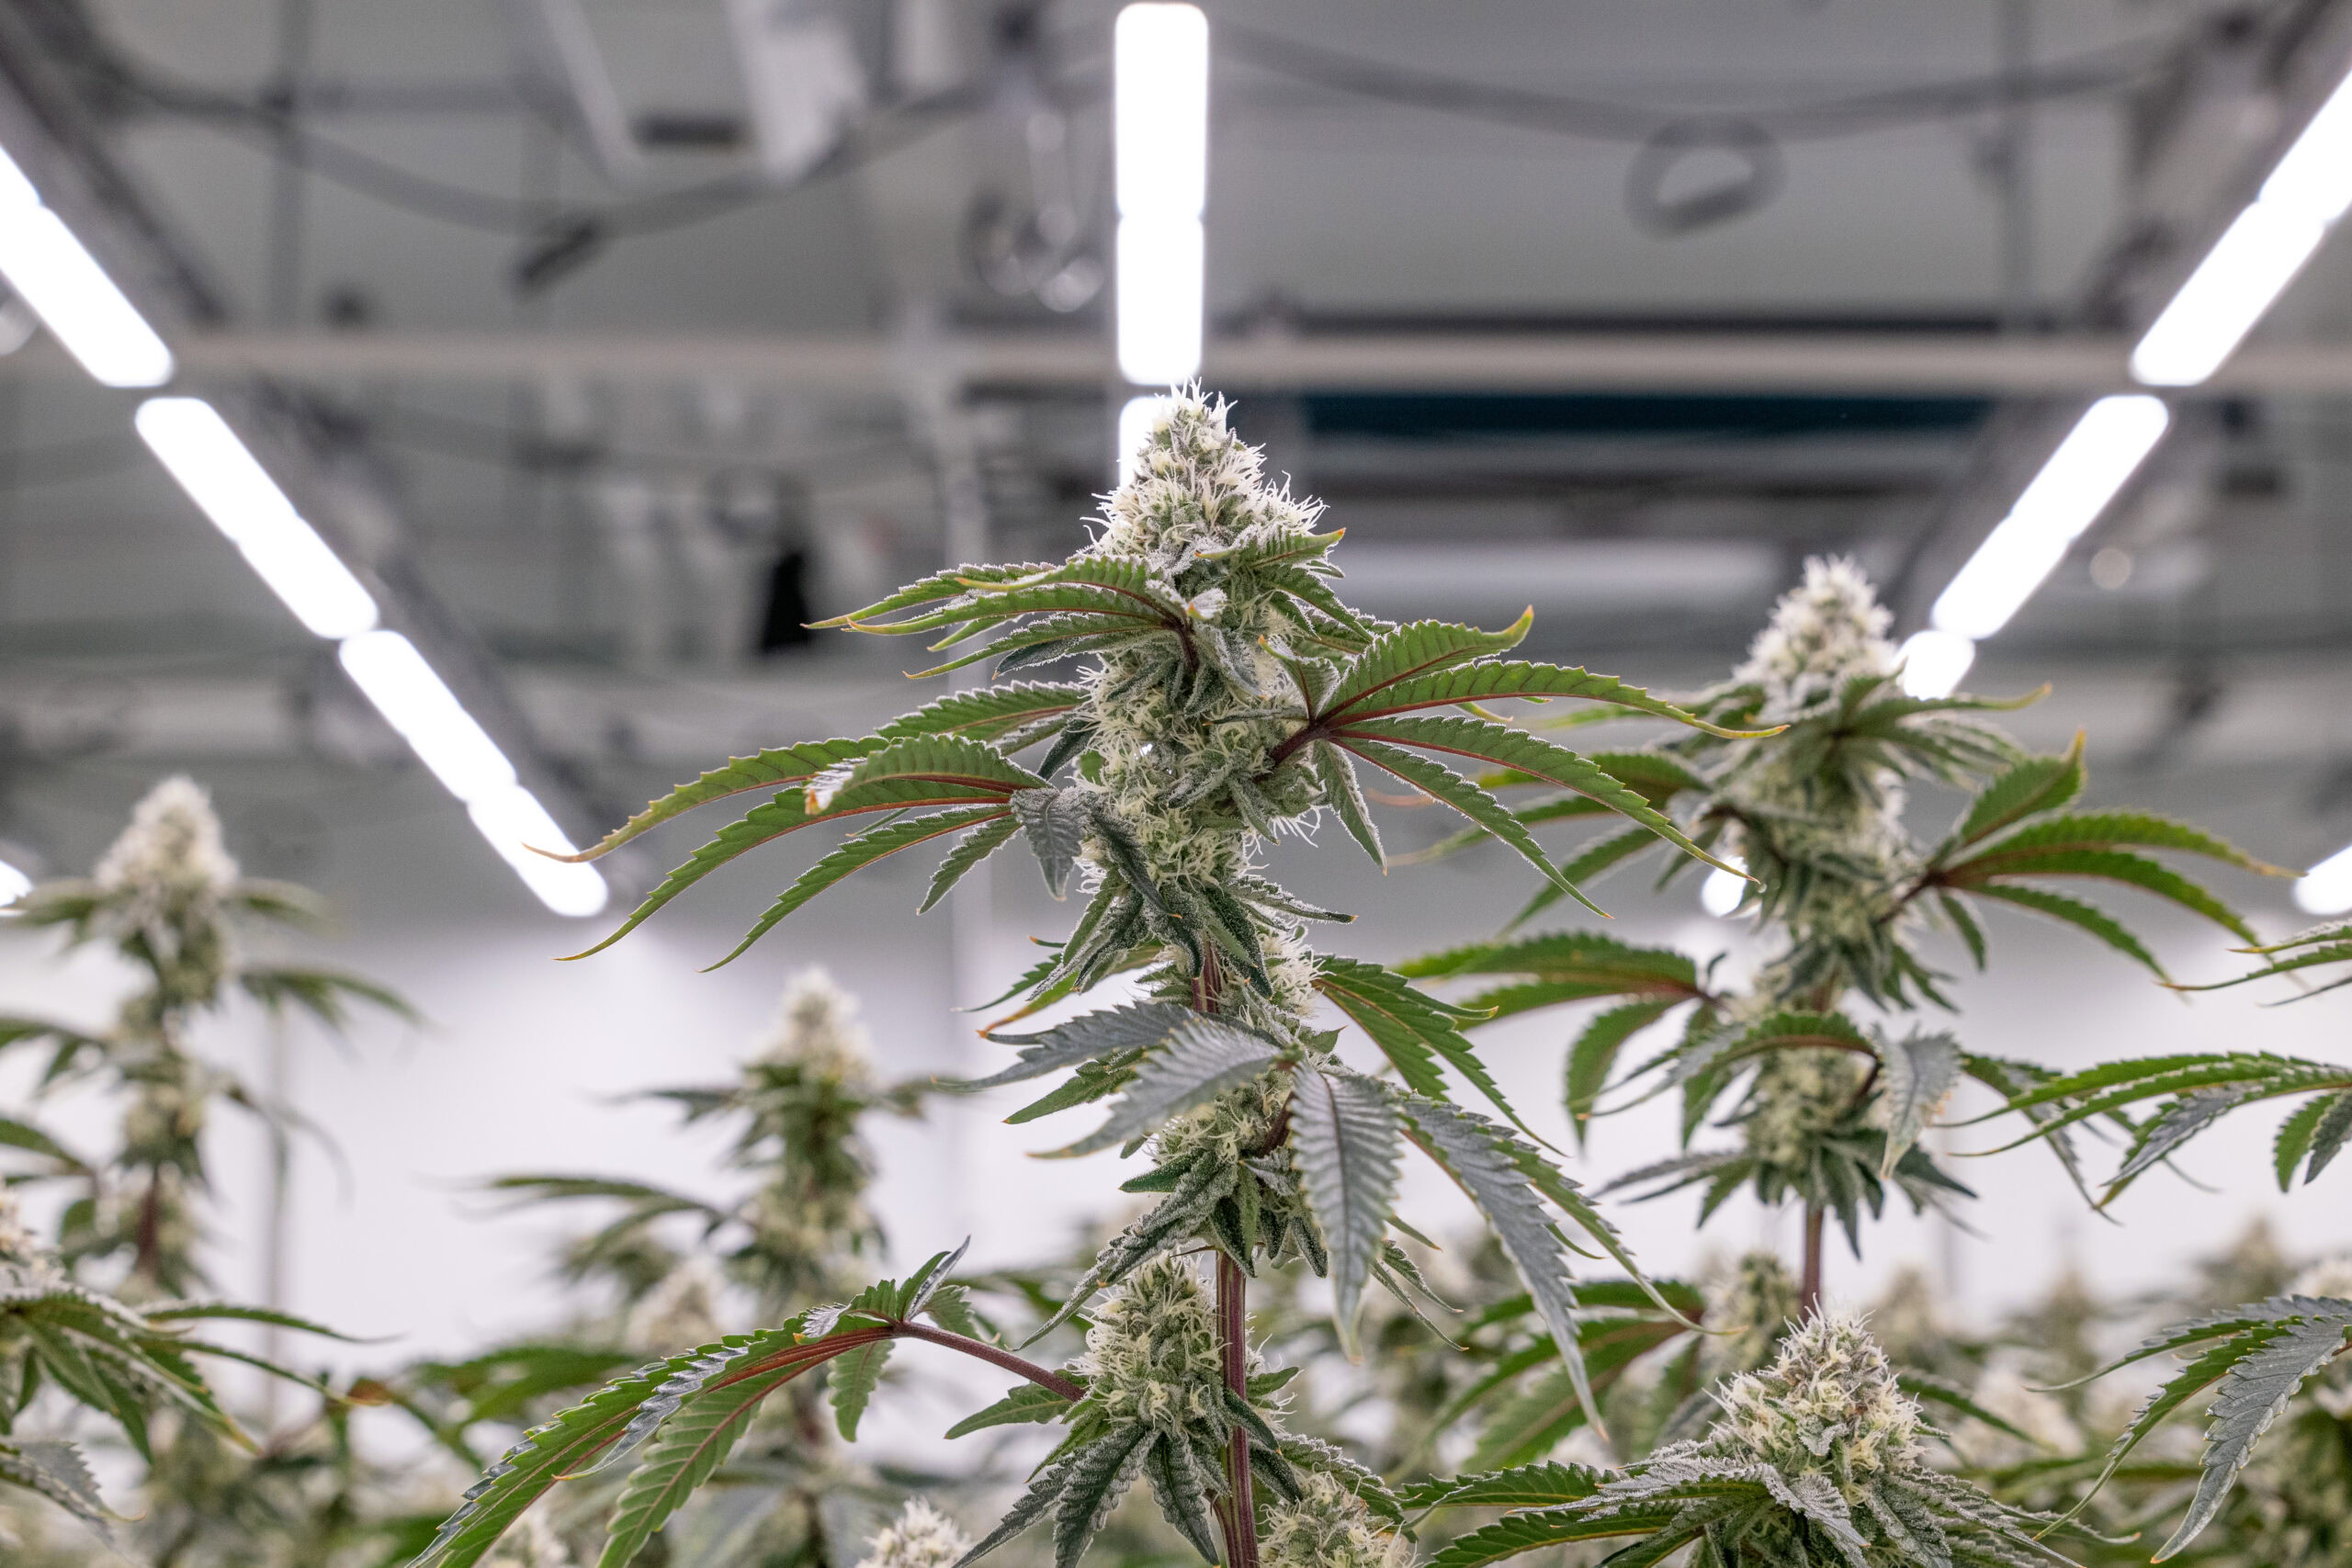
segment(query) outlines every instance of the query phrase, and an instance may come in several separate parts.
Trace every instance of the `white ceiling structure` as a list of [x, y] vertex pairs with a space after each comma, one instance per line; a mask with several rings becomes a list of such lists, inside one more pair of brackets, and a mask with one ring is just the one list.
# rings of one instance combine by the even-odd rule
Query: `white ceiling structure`
[[[1069, 548], [1109, 471], [1122, 381], [1114, 356], [1109, 0], [21, 0], [0, 17], [0, 141], [172, 344], [178, 394], [209, 397], [547, 807], [576, 836], [638, 797], [651, 773], [766, 738], [760, 727], [872, 684], [897, 649], [797, 642], [791, 626], [970, 551], [1033, 557]], [[1356, 0], [1206, 6], [1211, 32], [1205, 376], [1298, 485], [1330, 501], [1361, 597], [1374, 608], [1506, 615], [1533, 598], [1545, 650], [1690, 680], [1730, 654], [1806, 552], [1856, 552], [1915, 628], [2095, 397], [2132, 392], [2132, 346], [2352, 65], [2352, 7], [2331, 1], [1602, 0], [1453, 8]], [[168, 752], [162, 734], [326, 771], [402, 766], [402, 753], [334, 661], [178, 492], [131, 429], [141, 392], [103, 388], [40, 333], [0, 360], [0, 839], [55, 861], [74, 845], [37, 798], [85, 770]], [[2346, 652], [2344, 434], [2352, 375], [2352, 245], [2325, 246], [2218, 373], [2170, 398], [2168, 430], [1986, 657], [2140, 681], [2187, 736], [2276, 670], [2306, 679]], [[2352, 832], [2326, 803], [2336, 739], [2302, 733], [2314, 846]]]

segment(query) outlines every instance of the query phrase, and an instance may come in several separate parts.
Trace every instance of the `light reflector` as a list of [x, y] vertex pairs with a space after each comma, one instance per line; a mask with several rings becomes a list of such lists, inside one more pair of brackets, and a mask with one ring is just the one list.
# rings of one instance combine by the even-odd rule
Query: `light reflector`
[[1979, 641], [1998, 632], [2054, 569], [2073, 542], [2090, 527], [2143, 462], [2168, 426], [2170, 414], [2162, 400], [2143, 393], [2103, 397], [2087, 410], [1996, 527], [1937, 600], [1930, 619], [1935, 629]]
[[257, 574], [313, 635], [338, 639], [368, 631], [378, 623], [378, 607], [370, 594], [317, 534], [215, 409], [199, 398], [166, 397], [147, 400], [136, 412], [133, 423], [144, 442], [208, 518], [232, 541]]

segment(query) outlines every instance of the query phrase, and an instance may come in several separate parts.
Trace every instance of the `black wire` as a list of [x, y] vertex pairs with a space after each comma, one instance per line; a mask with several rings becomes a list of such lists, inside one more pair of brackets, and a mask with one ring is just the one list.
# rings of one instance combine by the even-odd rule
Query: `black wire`
[[1634, 104], [1480, 82], [1342, 51], [1220, 18], [1216, 32], [1219, 49], [1281, 75], [1351, 96], [1567, 136], [1619, 142], [1647, 143], [1669, 127], [1695, 122], [1735, 120], [1759, 128], [1782, 140], [1827, 139], [1964, 117], [2011, 104], [2109, 94], [2139, 85], [2164, 70], [2175, 54], [2177, 40], [2136, 41], [2089, 52], [2018, 74], [1990, 73], [1848, 95], [1806, 105], [1668, 111]]

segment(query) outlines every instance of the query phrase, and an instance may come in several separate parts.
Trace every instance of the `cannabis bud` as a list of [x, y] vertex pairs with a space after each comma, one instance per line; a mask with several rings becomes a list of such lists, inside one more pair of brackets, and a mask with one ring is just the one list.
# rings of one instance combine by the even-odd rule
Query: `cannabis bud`
[[1263, 1568], [1398, 1568], [1409, 1559], [1410, 1546], [1403, 1538], [1382, 1533], [1369, 1507], [1340, 1481], [1320, 1472], [1305, 1474], [1297, 1500], [1277, 1504], [1268, 1513], [1261, 1535]]
[[1807, 558], [1803, 583], [1781, 598], [1734, 679], [1763, 686], [1767, 699], [1762, 714], [1767, 722], [1785, 722], [1835, 697], [1844, 682], [1857, 675], [1886, 675], [1895, 668], [1896, 649], [1884, 637], [1893, 616], [1880, 604], [1859, 565], [1847, 557]]
[[1910, 1459], [1922, 1425], [1917, 1404], [1899, 1389], [1889, 1361], [1856, 1315], [1835, 1311], [1812, 1316], [1787, 1337], [1770, 1368], [1735, 1379], [1718, 1397], [1725, 1412], [1710, 1431], [1703, 1446], [1718, 1454], [1744, 1453], [1790, 1476], [1825, 1471], [1849, 1488], [1855, 1479], [1886, 1472]]
[[968, 1551], [971, 1542], [956, 1523], [920, 1497], [910, 1500], [896, 1520], [872, 1537], [856, 1568], [946, 1568]]
[[1087, 1337], [1083, 1367], [1090, 1379], [1090, 1394], [1114, 1426], [1140, 1426], [1174, 1437], [1205, 1428], [1222, 1435], [1227, 1426], [1220, 1345], [1212, 1308], [1191, 1265], [1164, 1255], [1139, 1267], [1124, 1288], [1100, 1306]]

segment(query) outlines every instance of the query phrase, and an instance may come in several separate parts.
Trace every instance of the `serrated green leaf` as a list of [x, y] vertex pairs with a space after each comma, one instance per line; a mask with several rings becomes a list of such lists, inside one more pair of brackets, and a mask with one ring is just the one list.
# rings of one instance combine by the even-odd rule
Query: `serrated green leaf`
[[993, 1427], [1021, 1424], [1043, 1424], [1057, 1420], [1071, 1408], [1071, 1402], [1053, 1391], [1035, 1383], [1024, 1382], [1009, 1391], [1003, 1398], [952, 1426], [943, 1436], [951, 1439]]
[[1150, 1049], [1165, 1042], [1176, 1027], [1194, 1015], [1187, 1009], [1171, 1003], [1139, 1003], [1087, 1014], [1041, 1032], [1018, 1034], [991, 1032], [985, 1036], [993, 1042], [1021, 1047], [1016, 1064], [985, 1078], [943, 1086], [960, 1092], [976, 1091], [1031, 1078], [1106, 1055]]
[[854, 1441], [859, 1423], [889, 1358], [892, 1341], [885, 1337], [861, 1346], [831, 1361], [828, 1375], [828, 1395], [834, 1411], [837, 1427], [843, 1441]]
[[1120, 1145], [1146, 1133], [1168, 1118], [1195, 1107], [1262, 1074], [1292, 1051], [1283, 1043], [1204, 1015], [1190, 1014], [1168, 1032], [1164, 1043], [1143, 1059], [1104, 1123], [1092, 1134], [1057, 1152], [1052, 1157], [1074, 1157]]
[[975, 804], [987, 799], [1001, 800], [1016, 791], [1045, 787], [1046, 782], [979, 741], [952, 735], [915, 737], [888, 744], [866, 756], [813, 779], [807, 789], [806, 808], [811, 817], [835, 818], [879, 809], [904, 809], [922, 806]]
[[2078, 927], [2121, 953], [2144, 965], [2160, 979], [2168, 978], [2161, 964], [2148, 949], [2122, 925], [2096, 906], [2043, 889], [2005, 883], [1985, 883], [1970, 886], [1966, 890], [1974, 897], [2013, 904]]
[[1402, 680], [1347, 700], [1337, 692], [1322, 712], [1331, 723], [1348, 723], [1424, 708], [1491, 701], [1565, 698], [1592, 700], [1694, 728], [1724, 739], [1748, 739], [1778, 733], [1774, 728], [1747, 731], [1723, 728], [1682, 708], [1611, 677], [1546, 663], [1510, 660], [1483, 662]]
[[1988, 784], [1973, 799], [1951, 840], [1955, 846], [1973, 844], [2034, 814], [2056, 809], [2071, 802], [2082, 790], [2086, 778], [2082, 759], [2084, 740], [2079, 734], [2072, 747], [2063, 755], [2023, 758]]
[[917, 914], [927, 913], [968, 873], [1022, 829], [1015, 817], [1007, 816], [982, 822], [944, 857], [936, 870]]
[[1334, 716], [1407, 680], [1507, 649], [1522, 640], [1533, 623], [1532, 608], [1501, 632], [1489, 633], [1462, 625], [1434, 621], [1413, 622], [1384, 631], [1344, 668], [1340, 680], [1326, 698], [1321, 713]]
[[718, 968], [739, 957], [777, 924], [818, 895], [867, 865], [898, 852], [989, 821], [1001, 813], [1002, 807], [978, 806], [891, 822], [847, 840], [810, 867], [769, 906], [734, 949], [708, 968]]
[[868, 753], [884, 743], [879, 737], [828, 739], [763, 750], [749, 757], [737, 758], [657, 799], [588, 850], [574, 855], [551, 857], [574, 862], [600, 857], [656, 826], [712, 801], [755, 790], [787, 790], [827, 769]]
[[1880, 1043], [1881, 1090], [1889, 1122], [1880, 1172], [1882, 1179], [1892, 1178], [1899, 1162], [1924, 1132], [1928, 1119], [1958, 1083], [1962, 1055], [1957, 1039], [1950, 1033], [1913, 1032], [1902, 1039]]
[[[1700, 1538], [1703, 1526], [1678, 1527], [1678, 1512], [1670, 1507], [1653, 1510], [1613, 1511], [1595, 1517], [1549, 1508], [1506, 1515], [1502, 1519], [1455, 1539], [1428, 1562], [1427, 1568], [1476, 1568], [1524, 1553], [1575, 1542], [1637, 1536], [1653, 1537], [1656, 1544], [1667, 1549], [1651, 1556], [1651, 1562]], [[1611, 1558], [1611, 1568], [1626, 1561], [1620, 1555]]]
[[1583, 1146], [1592, 1109], [1607, 1084], [1617, 1057], [1625, 1043], [1680, 1003], [1681, 998], [1645, 998], [1605, 1010], [1589, 1021], [1572, 1044], [1566, 1064], [1564, 1100], [1578, 1145]]
[[952, 693], [881, 727], [872, 739], [885, 743], [923, 735], [952, 734], [994, 742], [1044, 718], [1073, 710], [1084, 702], [1087, 688], [1077, 682], [1048, 683], [1014, 682]]
[[1338, 742], [1342, 749], [1385, 770], [1464, 816], [1521, 855], [1552, 883], [1589, 908], [1606, 915], [1578, 891], [1567, 885], [1533, 838], [1500, 801], [1442, 765], [1382, 741], [1350, 735]]
[[1735, 874], [1745, 874], [1700, 846], [1637, 792], [1584, 756], [1522, 730], [1470, 717], [1398, 717], [1360, 724], [1351, 721], [1333, 737], [1357, 748], [1364, 738], [1487, 761], [1525, 773], [1591, 799], [1640, 825], [1697, 859]]
[[1322, 787], [1324, 798], [1339, 817], [1344, 828], [1377, 865], [1386, 868], [1385, 855], [1350, 759], [1328, 742], [1317, 741], [1309, 747], [1312, 766]]
[[1431, 1480], [1401, 1489], [1397, 1496], [1407, 1507], [1418, 1509], [1461, 1506], [1525, 1508], [1569, 1503], [1593, 1495], [1610, 1477], [1609, 1472], [1586, 1465], [1544, 1461], [1490, 1472]]
[[1377, 964], [1325, 954], [1317, 958], [1315, 987], [1370, 1036], [1413, 1091], [1442, 1100], [1448, 1097], [1438, 1059], [1451, 1066], [1515, 1124], [1524, 1125], [1467, 1038], [1461, 1033], [1457, 1021], [1477, 1018], [1479, 1013], [1439, 1001], [1408, 984], [1402, 976]]
[[1334, 1295], [1334, 1317], [1343, 1350], [1353, 1359], [1361, 1356], [1356, 1331], [1363, 1289], [1370, 1278], [1395, 1203], [1401, 1159], [1401, 1130], [1387, 1100], [1349, 1074], [1302, 1061], [1294, 1070], [1288, 1140], [1314, 1216], [1321, 1229], [1329, 1251]]

